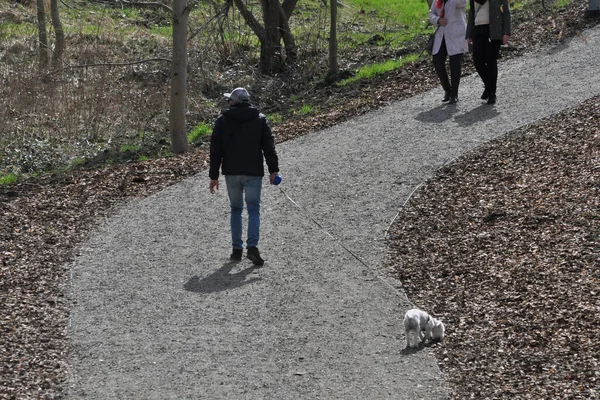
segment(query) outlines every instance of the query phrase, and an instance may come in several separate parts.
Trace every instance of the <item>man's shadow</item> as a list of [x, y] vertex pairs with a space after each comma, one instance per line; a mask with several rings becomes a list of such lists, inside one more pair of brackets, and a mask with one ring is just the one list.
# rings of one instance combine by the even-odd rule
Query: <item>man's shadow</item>
[[186, 291], [197, 293], [213, 293], [225, 290], [234, 289], [260, 280], [263, 278], [256, 277], [246, 280], [247, 276], [257, 269], [257, 266], [252, 266], [235, 273], [231, 274], [231, 271], [237, 263], [233, 262], [226, 262], [221, 268], [204, 278], [200, 279], [198, 276], [194, 276], [187, 281], [183, 286]]

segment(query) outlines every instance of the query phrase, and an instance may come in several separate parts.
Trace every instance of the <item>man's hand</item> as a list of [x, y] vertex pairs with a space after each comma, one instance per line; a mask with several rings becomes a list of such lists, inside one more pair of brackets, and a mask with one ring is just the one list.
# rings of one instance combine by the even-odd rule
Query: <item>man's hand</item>
[[442, 26], [446, 26], [448, 23], [447, 18], [443, 17], [440, 17], [438, 20], [438, 24]]
[[274, 181], [276, 177], [277, 173], [273, 172], [275, 173], [270, 173], [269, 178], [269, 183], [272, 184], [273, 184]]
[[503, 35], [503, 43], [505, 46], [508, 42], [510, 38], [510, 36], [505, 34], [506, 35]]
[[219, 188], [219, 184], [218, 180], [210, 180], [210, 184], [209, 187], [211, 194], [214, 194], [216, 189], [217, 191]]

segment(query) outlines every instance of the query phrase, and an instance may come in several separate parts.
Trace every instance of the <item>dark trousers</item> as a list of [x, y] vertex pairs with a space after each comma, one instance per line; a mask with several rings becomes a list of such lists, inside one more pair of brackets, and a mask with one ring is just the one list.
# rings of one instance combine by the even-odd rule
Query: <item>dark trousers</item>
[[502, 44], [502, 40], [489, 40], [489, 25], [478, 25], [473, 28], [472, 34], [473, 48], [473, 59], [476, 70], [483, 82], [487, 92], [495, 95], [497, 86], [498, 66], [498, 59], [500, 48]]
[[444, 90], [450, 93], [451, 96], [457, 97], [461, 74], [461, 65], [462, 53], [457, 54], [449, 57], [450, 73], [451, 81], [449, 80], [446, 68], [446, 59], [448, 55], [444, 37], [442, 41], [439, 52], [433, 56], [433, 64], [437, 75]]

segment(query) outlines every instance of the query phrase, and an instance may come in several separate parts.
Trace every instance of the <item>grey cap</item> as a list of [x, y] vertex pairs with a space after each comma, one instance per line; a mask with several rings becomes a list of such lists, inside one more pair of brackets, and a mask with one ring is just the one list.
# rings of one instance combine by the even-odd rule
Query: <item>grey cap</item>
[[230, 93], [224, 93], [224, 97], [228, 100], [232, 100], [238, 103], [248, 101], [249, 97], [249, 95], [246, 89], [242, 87], [239, 87], [235, 89]]

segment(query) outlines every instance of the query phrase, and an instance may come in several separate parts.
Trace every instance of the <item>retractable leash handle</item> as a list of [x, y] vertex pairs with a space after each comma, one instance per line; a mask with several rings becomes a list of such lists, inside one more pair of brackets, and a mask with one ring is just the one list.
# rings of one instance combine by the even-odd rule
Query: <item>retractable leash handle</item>
[[282, 179], [281, 175], [277, 174], [274, 179], [272, 184], [275, 185], [279, 185], [281, 183]]

